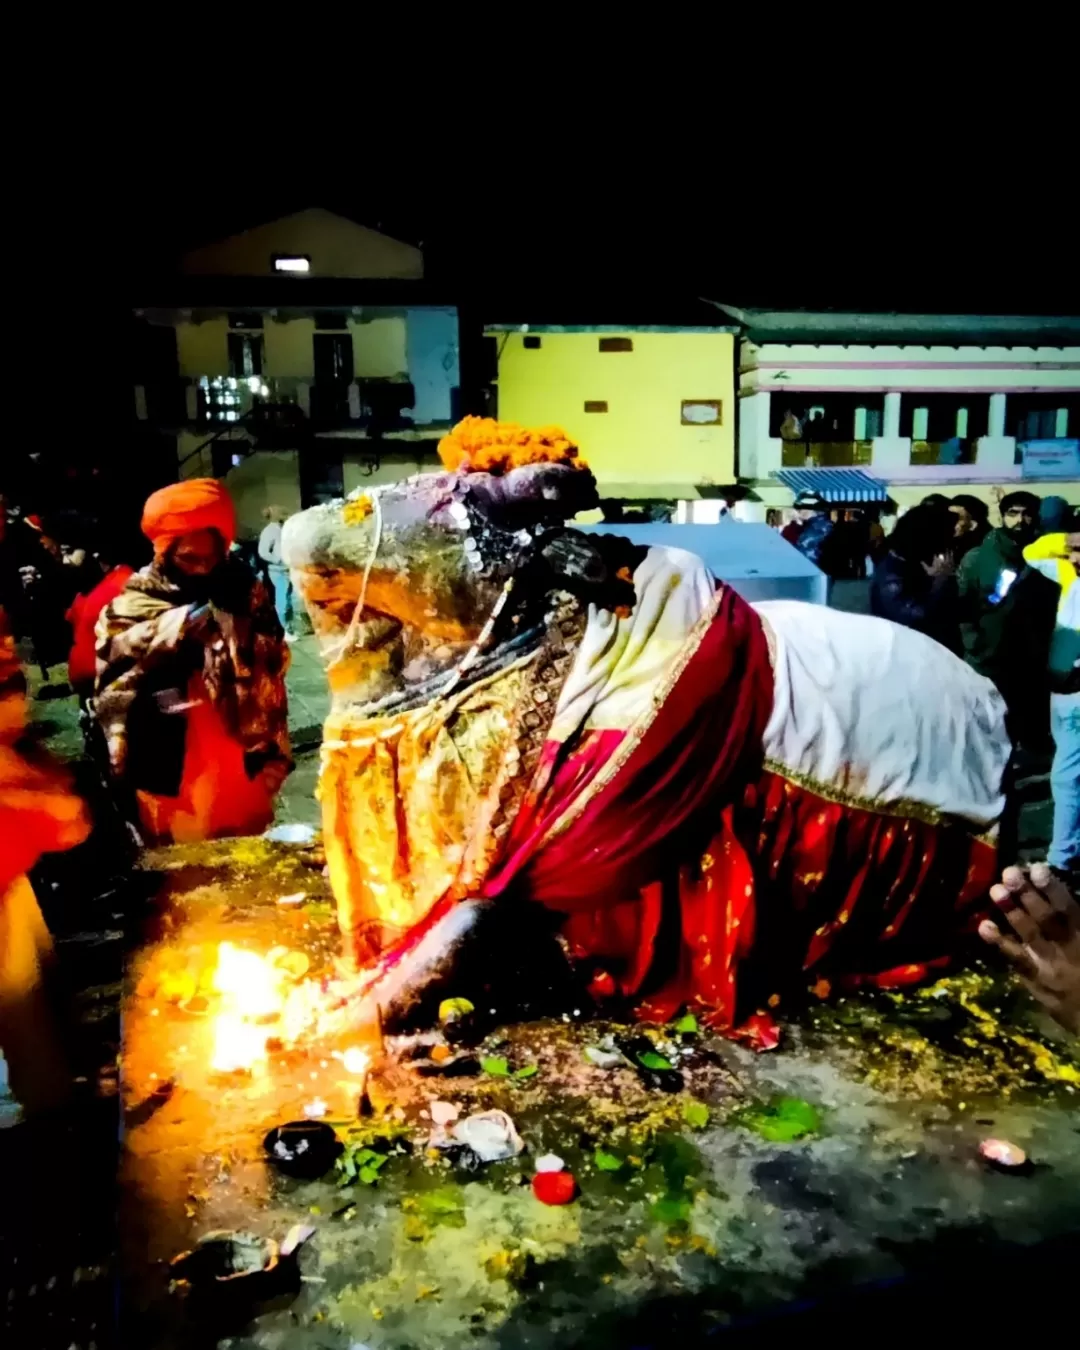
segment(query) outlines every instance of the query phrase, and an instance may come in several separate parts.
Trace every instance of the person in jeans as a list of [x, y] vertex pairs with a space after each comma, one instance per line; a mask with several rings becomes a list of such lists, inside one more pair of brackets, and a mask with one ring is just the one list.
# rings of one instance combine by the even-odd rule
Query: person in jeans
[[1048, 860], [1051, 867], [1075, 883], [1080, 872], [1080, 581], [1080, 532], [1045, 534], [1024, 550], [1025, 563], [1059, 585], [1061, 594], [1049, 655], [1051, 731], [1055, 748], [1051, 772], [1051, 786], [1054, 804], [1053, 831]]
[[283, 564], [281, 551], [282, 531], [285, 513], [280, 506], [270, 505], [263, 512], [266, 523], [258, 540], [258, 556], [266, 566], [272, 584], [275, 607], [287, 641], [295, 640], [290, 625], [293, 603], [293, 589], [288, 568]]

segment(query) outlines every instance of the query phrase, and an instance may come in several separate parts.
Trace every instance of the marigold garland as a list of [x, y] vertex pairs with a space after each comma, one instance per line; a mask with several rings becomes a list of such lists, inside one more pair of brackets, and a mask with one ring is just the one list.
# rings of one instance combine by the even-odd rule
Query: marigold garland
[[439, 455], [446, 468], [453, 472], [460, 470], [501, 474], [526, 465], [546, 463], [567, 464], [577, 468], [587, 468], [585, 461], [579, 458], [578, 449], [561, 427], [553, 426], [526, 428], [518, 424], [473, 416], [461, 420], [439, 443]]
[[358, 497], [347, 501], [343, 510], [343, 518], [346, 524], [353, 525], [361, 523], [373, 510], [373, 503], [370, 496], [366, 493]]

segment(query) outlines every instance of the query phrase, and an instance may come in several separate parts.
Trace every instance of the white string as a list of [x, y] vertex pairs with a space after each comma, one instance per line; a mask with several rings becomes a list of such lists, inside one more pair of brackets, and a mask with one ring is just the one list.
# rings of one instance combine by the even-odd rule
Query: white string
[[360, 593], [350, 621], [337, 652], [328, 664], [328, 668], [333, 668], [340, 664], [349, 650], [356, 637], [366, 600], [366, 594], [372, 570], [380, 547], [383, 527], [383, 516], [378, 488], [373, 490], [369, 494], [373, 506], [375, 517], [374, 537], [362, 578]]

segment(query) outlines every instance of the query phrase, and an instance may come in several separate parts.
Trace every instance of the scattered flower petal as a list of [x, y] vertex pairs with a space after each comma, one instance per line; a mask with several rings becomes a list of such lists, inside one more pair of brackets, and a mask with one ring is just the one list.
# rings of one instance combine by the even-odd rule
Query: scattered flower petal
[[533, 1195], [542, 1203], [551, 1206], [564, 1205], [573, 1201], [576, 1191], [576, 1183], [571, 1173], [566, 1171], [537, 1173], [532, 1180]]

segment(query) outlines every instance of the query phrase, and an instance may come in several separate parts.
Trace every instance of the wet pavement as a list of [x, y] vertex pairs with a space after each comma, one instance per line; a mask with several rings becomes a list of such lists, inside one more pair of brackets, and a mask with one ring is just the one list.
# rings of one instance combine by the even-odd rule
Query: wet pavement
[[[121, 1208], [129, 1342], [170, 1348], [227, 1342], [235, 1350], [277, 1347], [597, 1347], [668, 1342], [673, 1324], [690, 1340], [805, 1299], [933, 1273], [943, 1261], [970, 1267], [998, 1260], [1006, 1245], [1061, 1242], [1080, 1229], [1080, 1067], [1075, 1052], [1006, 981], [977, 971], [907, 995], [816, 1003], [796, 1012], [778, 1051], [760, 1056], [699, 1032], [652, 1028], [657, 1050], [684, 1075], [679, 1093], [647, 1088], [630, 1064], [596, 1067], [583, 1054], [612, 1028], [577, 1017], [497, 1024], [474, 1052], [477, 1063], [463, 1076], [430, 1075], [392, 1060], [368, 1081], [373, 1114], [357, 1117], [358, 1083], [339, 1059], [351, 1033], [275, 1050], [253, 1073], [215, 1074], [209, 1067], [214, 1008], [195, 1018], [176, 1002], [168, 971], [197, 971], [223, 937], [263, 956], [279, 945], [310, 957], [306, 978], [332, 973], [336, 934], [320, 872], [303, 850], [248, 843], [161, 853], [162, 882], [149, 937], [129, 971], [122, 1089], [127, 1120]], [[317, 1230], [294, 1264], [264, 1285], [210, 1298], [197, 1289], [169, 1293], [169, 1259], [209, 1230], [242, 1229], [278, 1239], [297, 1221]], [[366, 1184], [335, 1169], [316, 1181], [283, 1177], [267, 1162], [262, 1140], [271, 1125], [302, 1117], [313, 1103], [322, 1105], [344, 1142], [383, 1158]], [[511, 1114], [525, 1143], [521, 1156], [474, 1169], [428, 1150], [431, 1104], [438, 1099], [470, 1112], [497, 1107]], [[579, 1197], [567, 1207], [546, 1207], [530, 1191], [535, 1160], [555, 1152], [578, 1180]], [[997, 1135], [1025, 1149], [1032, 1163], [1018, 1174], [999, 1173], [980, 1159], [979, 1143]], [[278, 897], [300, 890], [309, 898], [283, 909]]]

